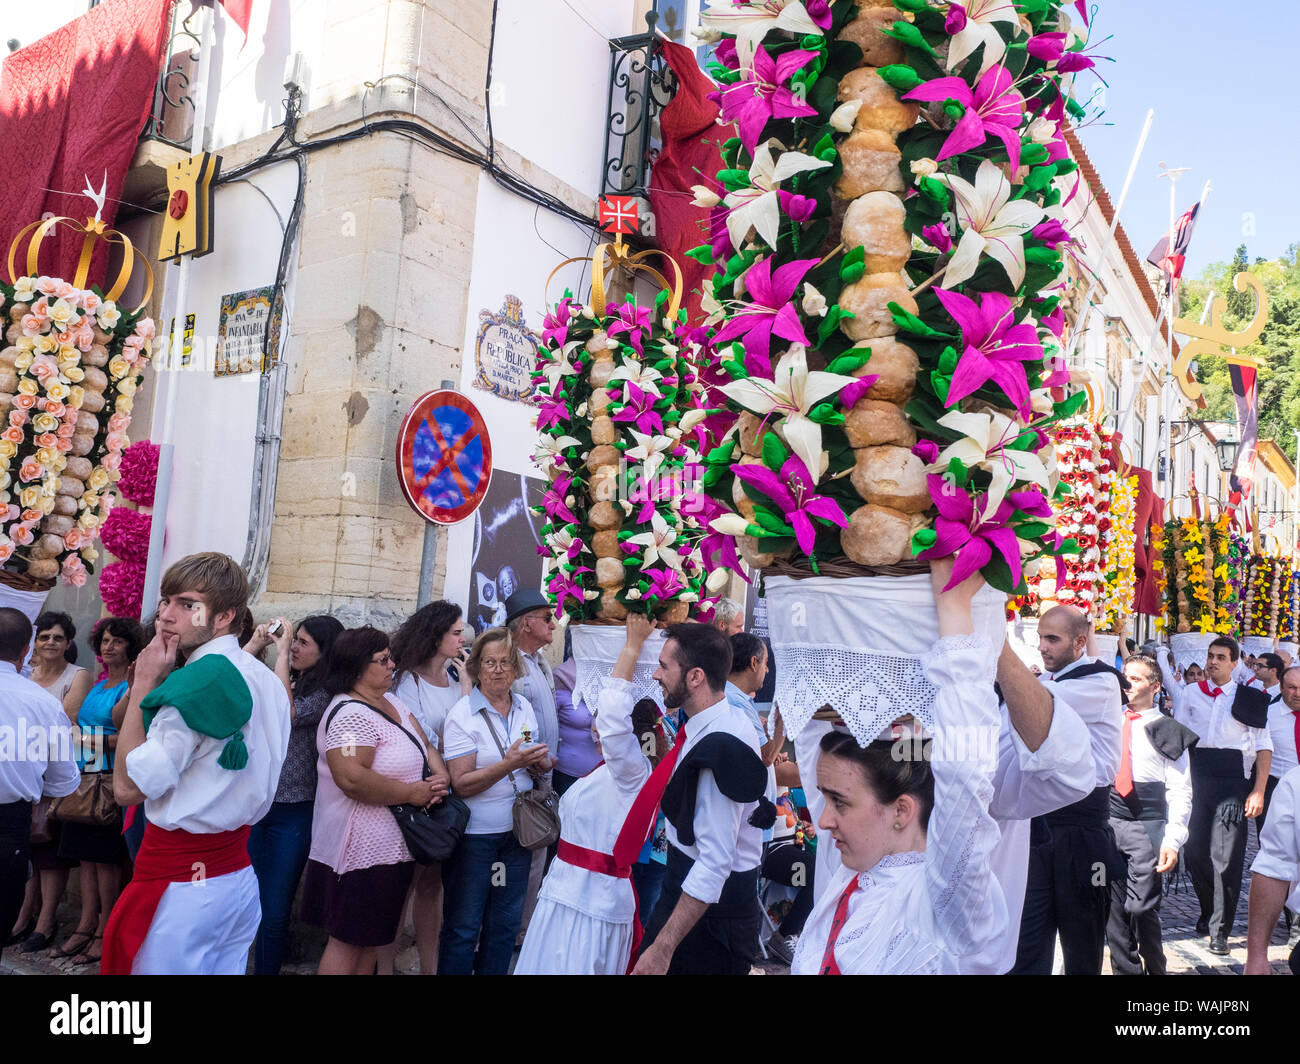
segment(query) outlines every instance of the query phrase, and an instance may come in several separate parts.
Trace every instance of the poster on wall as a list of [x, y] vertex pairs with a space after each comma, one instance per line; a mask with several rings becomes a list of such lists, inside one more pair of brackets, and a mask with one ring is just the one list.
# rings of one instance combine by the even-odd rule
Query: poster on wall
[[[224, 295], [221, 300], [214, 369], [214, 376], [230, 376], [264, 371], [264, 350], [271, 351], [272, 366], [278, 358], [282, 310], [272, 285], [260, 288]], [[269, 336], [267, 332], [268, 319], [271, 324]]]
[[542, 518], [532, 513], [530, 508], [541, 503], [544, 481], [498, 470], [492, 480], [482, 504], [475, 513], [468, 618], [476, 634], [505, 623], [505, 600], [519, 588], [541, 588], [544, 558], [539, 553]]
[[480, 310], [479, 327], [475, 343], [475, 375], [472, 386], [507, 400], [533, 404], [531, 374], [537, 363], [540, 350], [540, 336], [525, 326], [521, 298], [507, 294], [500, 311]]

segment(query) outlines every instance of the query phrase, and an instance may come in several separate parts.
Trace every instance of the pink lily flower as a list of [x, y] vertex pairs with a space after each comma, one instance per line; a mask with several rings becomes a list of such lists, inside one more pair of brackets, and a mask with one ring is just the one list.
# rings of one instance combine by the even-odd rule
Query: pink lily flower
[[1026, 108], [1024, 97], [1014, 87], [1014, 78], [1004, 66], [999, 65], [990, 69], [982, 76], [973, 93], [965, 80], [959, 77], [939, 78], [926, 83], [906, 94], [902, 99], [924, 102], [936, 102], [954, 98], [966, 108], [965, 113], [945, 142], [935, 161], [940, 161], [983, 146], [991, 135], [1002, 140], [1008, 152], [1013, 171], [1020, 166], [1021, 143], [1019, 131]]
[[551, 524], [580, 524], [579, 520], [571, 511], [565, 501], [573, 480], [573, 476], [562, 476], [549, 486], [544, 495], [542, 504]]
[[816, 533], [812, 518], [830, 522], [841, 528], [847, 527], [848, 521], [838, 503], [832, 497], [816, 495], [816, 483], [803, 461], [793, 454], [783, 465], [779, 474], [761, 465], [734, 465], [730, 468], [737, 478], [757, 488], [778, 506], [793, 529], [800, 551], [806, 555], [811, 553], [815, 545]]
[[562, 348], [567, 340], [567, 329], [571, 319], [569, 312], [570, 305], [577, 302], [570, 297], [566, 296], [560, 300], [554, 313], [546, 315], [542, 335], [544, 345]]
[[796, 50], [783, 53], [774, 60], [764, 47], [758, 46], [753, 63], [742, 80], [722, 90], [719, 97], [723, 120], [735, 124], [742, 142], [752, 156], [760, 140], [763, 129], [769, 120], [816, 115], [816, 110], [798, 97], [787, 84], [791, 76], [819, 54], [813, 51]]
[[679, 574], [670, 566], [657, 569], [644, 570], [644, 575], [650, 578], [650, 587], [643, 597], [649, 597], [664, 601], [675, 597], [687, 589], [679, 578]]
[[641, 307], [630, 301], [607, 309], [617, 313], [617, 318], [606, 326], [607, 335], [612, 337], [624, 333], [628, 334], [628, 342], [639, 355], [643, 355], [643, 336], [651, 327], [651, 312], [649, 307]]
[[624, 389], [624, 402], [620, 409], [612, 417], [613, 422], [633, 422], [641, 433], [664, 434], [664, 427], [661, 415], [653, 408], [657, 398], [634, 384], [627, 382]]
[[773, 270], [773, 259], [769, 256], [753, 266], [744, 276], [744, 286], [752, 302], [741, 302], [730, 318], [713, 339], [716, 348], [743, 336], [746, 369], [752, 375], [771, 377], [772, 371], [770, 356], [772, 335], [808, 346], [811, 342], [805, 333], [792, 299], [807, 272], [817, 265], [818, 259], [795, 260]]
[[1018, 538], [1007, 523], [1017, 509], [1034, 516], [1051, 517], [1051, 508], [1038, 490], [1010, 493], [991, 516], [985, 513], [986, 495], [975, 499], [962, 489], [954, 488], [943, 475], [931, 474], [927, 476], [929, 492], [938, 512], [934, 527], [934, 544], [917, 555], [918, 561], [943, 558], [956, 554], [957, 558], [952, 578], [945, 590], [953, 588], [989, 563], [996, 549], [1001, 555], [1018, 585], [1023, 574]]
[[539, 406], [539, 411], [537, 421], [537, 432], [542, 432], [549, 428], [559, 424], [567, 417], [569, 405], [566, 398], [558, 398], [543, 402]]
[[731, 514], [731, 511], [712, 498], [692, 491], [688, 491], [683, 494], [682, 514], [692, 514], [706, 534], [699, 542], [700, 556], [706, 569], [711, 572], [720, 569], [725, 569], [742, 575], [749, 582], [736, 549], [735, 536], [711, 528], [711, 521]]
[[1022, 418], [1027, 420], [1032, 414], [1027, 373], [1024, 363], [1041, 361], [1044, 356], [1036, 329], [1026, 323], [1014, 324], [1014, 302], [1002, 293], [980, 293], [980, 304], [955, 292], [937, 289], [936, 296], [961, 328], [965, 347], [953, 374], [946, 401], [949, 408], [990, 381], [996, 383], [1016, 407]]
[[555, 596], [556, 614], [557, 619], [563, 614], [565, 599], [571, 597], [581, 606], [586, 600], [582, 589], [575, 579], [578, 574], [592, 572], [589, 567], [580, 567], [569, 573], [559, 570], [552, 574], [547, 586], [548, 593]]

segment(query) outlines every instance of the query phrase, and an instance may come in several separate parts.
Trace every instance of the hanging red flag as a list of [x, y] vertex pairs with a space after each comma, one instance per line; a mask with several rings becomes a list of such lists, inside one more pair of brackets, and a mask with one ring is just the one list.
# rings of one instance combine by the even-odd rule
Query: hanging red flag
[[252, 0], [221, 0], [222, 5], [232, 19], [240, 28], [247, 39], [251, 15]]

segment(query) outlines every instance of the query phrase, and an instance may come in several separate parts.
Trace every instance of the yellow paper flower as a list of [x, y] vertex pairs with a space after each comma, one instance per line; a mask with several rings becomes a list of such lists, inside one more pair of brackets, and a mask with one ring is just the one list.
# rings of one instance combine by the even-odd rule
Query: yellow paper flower
[[7, 460], [14, 458], [17, 453], [17, 445], [13, 442], [9, 440], [0, 440], [0, 458]]
[[110, 479], [108, 472], [101, 466], [96, 466], [85, 483], [94, 491], [99, 491], [108, 486]]
[[28, 509], [38, 508], [41, 500], [41, 491], [39, 486], [35, 485], [31, 485], [22, 489], [19, 493], [20, 504], [23, 508]]
[[65, 384], [60, 381], [53, 381], [46, 387], [46, 394], [48, 398], [58, 401], [64, 401], [69, 397], [71, 389]]
[[38, 394], [39, 387], [38, 382], [34, 379], [29, 377], [25, 377], [18, 382], [18, 393], [34, 396]]

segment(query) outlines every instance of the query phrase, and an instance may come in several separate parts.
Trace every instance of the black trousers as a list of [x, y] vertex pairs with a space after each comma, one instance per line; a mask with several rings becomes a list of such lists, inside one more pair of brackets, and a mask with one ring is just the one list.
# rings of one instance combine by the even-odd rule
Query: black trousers
[[[758, 952], [761, 915], [757, 894], [758, 872], [757, 868], [748, 871], [732, 873], [727, 879], [718, 902], [709, 906], [705, 913], [677, 946], [668, 969], [668, 975], [746, 975]], [[676, 848], [669, 846], [666, 873], [659, 899], [645, 931], [642, 953], [650, 946], [666, 924], [682, 893], [681, 886], [694, 861]]]
[[1247, 830], [1243, 804], [1251, 786], [1242, 773], [1240, 751], [1193, 747], [1190, 752], [1193, 795], [1188, 841], [1182, 853], [1199, 904], [1201, 921], [1208, 923], [1211, 936], [1221, 934], [1225, 937], [1232, 935], [1243, 872]]
[[30, 869], [30, 834], [32, 803], [26, 800], [0, 805], [0, 945], [7, 939], [20, 912]]
[[814, 902], [815, 879], [814, 872], [815, 862], [813, 854], [793, 842], [774, 846], [765, 855], [761, 867], [763, 878], [798, 890], [792, 905], [777, 929], [784, 936], [801, 934]]
[[1055, 941], [1059, 934], [1067, 974], [1100, 974], [1104, 953], [1110, 881], [1123, 877], [1123, 861], [1117, 850], [1107, 815], [1110, 787], [1096, 789], [1087, 799], [1045, 817], [1034, 818], [1027, 882], [1016, 961], [1010, 974], [1051, 975]]
[[1128, 860], [1126, 878], [1112, 880], [1107, 932], [1112, 969], [1115, 974], [1143, 975], [1166, 975], [1159, 908], [1162, 892], [1162, 876], [1155, 871], [1165, 827], [1164, 820], [1123, 820], [1112, 817], [1110, 822], [1118, 847]]

